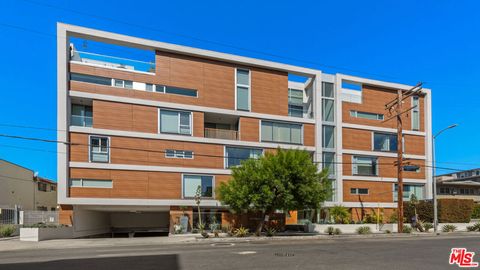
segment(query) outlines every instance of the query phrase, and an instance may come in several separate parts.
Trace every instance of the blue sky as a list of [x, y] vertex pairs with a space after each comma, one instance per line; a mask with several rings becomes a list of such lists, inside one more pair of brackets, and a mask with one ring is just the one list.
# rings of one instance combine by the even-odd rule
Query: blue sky
[[[320, 69], [329, 73], [343, 73], [409, 84], [424, 81], [433, 93], [433, 130], [437, 131], [453, 123], [460, 126], [443, 134], [437, 140], [437, 166], [461, 169], [480, 167], [480, 157], [478, 83], [480, 72], [480, 21], [477, 14], [480, 7], [479, 1], [310, 1], [245, 1], [234, 3], [227, 1], [72, 1], [16, 0], [2, 2], [2, 15], [0, 19], [0, 52], [2, 81], [0, 115], [0, 133], [52, 139], [56, 139], [56, 25], [57, 21], [157, 40]], [[56, 148], [55, 144], [0, 138], [0, 158], [15, 162], [39, 172], [41, 176], [56, 179]], [[8, 127], [4, 125], [21, 125], [41, 127], [46, 130]]]

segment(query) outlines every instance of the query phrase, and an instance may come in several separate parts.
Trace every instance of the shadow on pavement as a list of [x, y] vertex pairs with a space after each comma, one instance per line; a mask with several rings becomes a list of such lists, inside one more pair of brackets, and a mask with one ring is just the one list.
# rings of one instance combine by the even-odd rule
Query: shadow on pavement
[[23, 263], [5, 264], [0, 264], [0, 269], [5, 270], [15, 269], [16, 270], [28, 270], [32, 269], [39, 270], [63, 269], [74, 270], [87, 270], [126, 269], [151, 270], [149, 269], [161, 270], [166, 269], [179, 270], [180, 268], [178, 260], [178, 255], [174, 254], [168, 254], [166, 255], [138, 256], [115, 257], [101, 258], [69, 259], [67, 260], [59, 260], [44, 262]]

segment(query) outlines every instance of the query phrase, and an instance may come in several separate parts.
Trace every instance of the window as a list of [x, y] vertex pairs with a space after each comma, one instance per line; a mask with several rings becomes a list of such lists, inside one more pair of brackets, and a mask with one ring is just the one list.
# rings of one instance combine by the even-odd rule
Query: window
[[249, 111], [250, 109], [250, 71], [248, 70], [237, 69], [236, 72], [236, 109], [239, 110]]
[[50, 191], [53, 191], [51, 192], [56, 191], [56, 186], [54, 185], [50, 185]]
[[323, 97], [327, 97], [334, 98], [334, 85], [333, 83], [323, 82], [322, 85], [322, 95]]
[[381, 151], [392, 152], [397, 151], [397, 136], [398, 135], [394, 134], [374, 133], [373, 136], [374, 136], [374, 140], [373, 141], [374, 145], [373, 150], [377, 151]]
[[168, 149], [167, 149], [165, 153], [165, 156], [168, 158], [180, 158], [189, 159], [193, 159], [193, 151], [178, 150]]
[[[403, 200], [405, 201], [409, 201], [413, 193], [415, 195], [418, 200], [423, 200], [424, 196], [424, 186], [422, 185], [408, 185], [404, 184], [403, 187]], [[398, 184], [394, 184], [394, 201], [398, 201]]]
[[98, 188], [113, 188], [113, 185], [112, 180], [107, 180], [89, 179], [70, 179], [70, 187], [79, 187]]
[[361, 118], [365, 119], [376, 120], [382, 120], [384, 119], [384, 115], [383, 114], [379, 114], [373, 113], [356, 111], [352, 110], [350, 113], [351, 117]]
[[298, 117], [303, 117], [303, 90], [289, 89], [288, 90], [288, 112], [289, 116]]
[[226, 155], [226, 168], [230, 168], [231, 167], [240, 165], [243, 160], [252, 159], [250, 158], [257, 159], [262, 155], [263, 151], [262, 149], [249, 148], [233, 147], [226, 147], [225, 151]]
[[419, 101], [419, 97], [417, 96], [413, 96], [412, 99], [412, 106], [414, 106], [414, 108], [412, 110], [412, 129], [415, 130], [420, 130], [420, 110], [419, 105], [420, 107]]
[[192, 89], [188, 89], [184, 88], [176, 87], [161, 85], [155, 85], [155, 92], [161, 93], [172, 94], [187, 96], [192, 97], [198, 97], [197, 90]]
[[146, 83], [145, 86], [145, 90], [149, 92], [153, 92], [154, 90], [153, 84]]
[[322, 128], [322, 132], [323, 142], [322, 147], [325, 148], [333, 148], [335, 147], [334, 140], [334, 126], [328, 126], [324, 125]]
[[71, 125], [75, 126], [92, 127], [93, 123], [93, 113], [92, 106], [88, 106], [82, 105], [72, 104], [71, 119]]
[[43, 191], [46, 192], [47, 190], [47, 184], [43, 182], [38, 182], [38, 189], [39, 191]]
[[323, 152], [322, 155], [323, 168], [327, 168], [329, 173], [329, 175], [335, 175], [335, 153], [329, 152]]
[[376, 176], [377, 174], [378, 176], [377, 158], [373, 157], [359, 156], [353, 156], [352, 173], [355, 175]]
[[262, 141], [282, 143], [302, 144], [302, 125], [296, 124], [282, 123], [278, 122], [262, 121], [261, 124], [261, 135]]
[[71, 73], [70, 76], [70, 80], [96, 84], [111, 86], [112, 85], [112, 81], [111, 78], [97, 76], [82, 74], [75, 73]]
[[103, 137], [91, 136], [90, 139], [90, 161], [93, 162], [102, 162], [106, 163], [109, 162], [109, 138], [107, 137]]
[[183, 175], [183, 198], [191, 198], [195, 197], [198, 188], [200, 187], [201, 191], [201, 197], [209, 198], [213, 198], [213, 176], [197, 175]]
[[113, 86], [122, 88], [133, 89], [133, 82], [129, 80], [113, 79]]
[[369, 189], [367, 188], [351, 188], [350, 190], [351, 194], [356, 195], [368, 195], [369, 193]]
[[334, 121], [334, 100], [330, 99], [322, 99], [322, 114], [323, 112], [322, 119], [323, 121], [332, 122]]
[[176, 134], [191, 135], [191, 112], [178, 111], [164, 110], [160, 110], [160, 133], [171, 133]]

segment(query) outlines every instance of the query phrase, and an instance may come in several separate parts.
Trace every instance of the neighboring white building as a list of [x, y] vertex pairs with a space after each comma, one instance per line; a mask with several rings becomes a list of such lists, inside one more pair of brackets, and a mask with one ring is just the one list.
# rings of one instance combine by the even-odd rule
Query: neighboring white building
[[12, 208], [16, 206], [20, 207], [23, 210], [48, 210], [55, 211], [57, 207], [57, 183], [47, 179], [36, 176], [34, 171], [8, 161], [0, 159], [0, 208]]

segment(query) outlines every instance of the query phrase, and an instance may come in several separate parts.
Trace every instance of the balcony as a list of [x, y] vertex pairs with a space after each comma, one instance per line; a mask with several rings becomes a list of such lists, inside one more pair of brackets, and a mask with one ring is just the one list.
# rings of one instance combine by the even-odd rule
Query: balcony
[[205, 128], [204, 131], [204, 136], [207, 138], [225, 139], [228, 140], [239, 140], [238, 131], [234, 130], [222, 129], [209, 128]]
[[238, 129], [239, 117], [230, 115], [226, 115], [213, 113], [204, 113], [204, 137], [208, 138], [212, 138], [228, 140], [239, 140], [239, 134]]
[[93, 123], [93, 117], [76, 115], [72, 115], [71, 118], [71, 125], [73, 126], [92, 127]]

